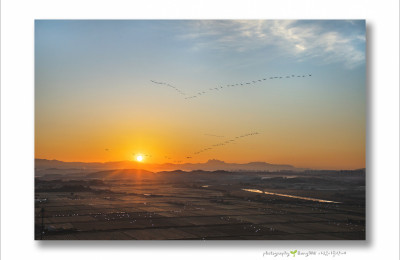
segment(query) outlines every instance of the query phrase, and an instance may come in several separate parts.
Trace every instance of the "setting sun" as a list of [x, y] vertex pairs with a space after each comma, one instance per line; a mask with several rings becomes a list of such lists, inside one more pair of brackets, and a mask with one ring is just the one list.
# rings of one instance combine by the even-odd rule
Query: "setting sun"
[[139, 163], [140, 162], [143, 160], [143, 156], [139, 155], [137, 157], [136, 155], [136, 159]]

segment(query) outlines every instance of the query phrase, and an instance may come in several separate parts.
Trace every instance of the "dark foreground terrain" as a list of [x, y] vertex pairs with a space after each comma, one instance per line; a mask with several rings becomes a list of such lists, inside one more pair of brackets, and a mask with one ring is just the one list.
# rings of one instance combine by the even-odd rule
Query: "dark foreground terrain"
[[228, 172], [222, 171], [210, 172], [200, 171], [184, 172], [180, 171], [154, 173], [141, 170], [121, 170], [96, 172], [81, 174], [69, 174], [60, 170], [58, 174], [49, 174], [35, 178], [35, 239], [52, 240], [110, 240], [126, 240], [137, 239], [142, 240], [191, 239], [226, 240], [230, 239], [241, 240], [358, 240], [365, 239], [365, 171], [339, 171], [271, 172]]

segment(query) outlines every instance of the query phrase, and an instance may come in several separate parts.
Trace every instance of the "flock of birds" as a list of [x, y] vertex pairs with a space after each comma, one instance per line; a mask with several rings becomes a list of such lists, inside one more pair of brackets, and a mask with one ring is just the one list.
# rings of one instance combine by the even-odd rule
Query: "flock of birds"
[[[252, 85], [258, 84], [268, 80], [290, 79], [293, 78], [304, 78], [313, 76], [310, 74], [297, 75], [291, 74], [293, 75], [279, 76], [272, 76], [246, 82], [237, 83], [233, 84], [221, 85], [204, 90], [199, 91], [195, 94], [190, 96], [180, 89], [170, 84], [165, 82], [161, 82], [153, 80], [149, 80], [154, 84], [161, 85], [168, 87], [172, 89], [181, 95], [186, 99], [190, 99], [197, 98], [203, 95], [208, 93], [222, 90], [226, 88], [239, 87], [241, 86], [248, 87]], [[192, 156], [186, 156], [185, 159], [190, 159], [194, 156], [204, 152], [212, 150], [218, 147], [223, 146], [230, 144], [234, 144], [234, 142], [242, 138], [260, 134], [257, 132], [252, 132], [246, 134], [234, 137], [235, 138], [228, 139], [222, 142], [216, 143], [210, 146], [204, 148], [198, 151], [194, 152]], [[205, 134], [205, 135], [215, 137], [222, 138], [226, 137], [224, 136], [212, 134]], [[151, 155], [145, 154], [141, 154], [139, 155], [145, 157], [151, 157]], [[172, 158], [168, 156], [165, 156], [165, 159], [172, 160]], [[112, 150], [107, 148], [104, 150], [108, 151]], [[134, 156], [138, 156], [139, 154], [133, 154]], [[174, 161], [177, 162], [182, 162], [180, 161]]]
[[151, 80], [150, 81], [155, 84], [162, 85], [169, 87], [173, 89], [179, 93], [181, 95], [185, 96], [185, 99], [191, 99], [199, 97], [210, 92], [220, 91], [221, 90], [225, 88], [237, 87], [244, 86], [249, 86], [261, 83], [268, 80], [284, 79], [297, 78], [302, 78], [309, 77], [313, 76], [311, 74], [295, 75], [291, 74], [293, 75], [281, 76], [277, 76], [262, 78], [263, 79], [252, 80], [248, 82], [244, 82], [232, 84], [222, 85], [204, 90], [198, 91], [196, 94], [189, 96], [183, 91], [180, 89], [168, 83]]
[[[253, 132], [238, 136], [237, 136], [231, 139], [225, 140], [227, 141], [217, 143], [210, 146], [202, 149], [194, 153], [194, 155], [195, 155], [211, 150], [221, 146], [225, 146], [226, 145], [231, 144], [240, 139], [243, 138], [250, 136], [256, 135], [260, 134], [257, 132]], [[186, 157], [188, 159], [192, 157]]]

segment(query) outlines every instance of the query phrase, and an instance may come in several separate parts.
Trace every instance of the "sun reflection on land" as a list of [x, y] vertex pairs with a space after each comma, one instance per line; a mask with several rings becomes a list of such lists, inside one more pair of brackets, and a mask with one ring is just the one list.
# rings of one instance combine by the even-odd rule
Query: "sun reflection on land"
[[242, 189], [242, 190], [250, 192], [259, 193], [263, 193], [268, 195], [272, 195], [284, 197], [293, 198], [297, 199], [313, 201], [325, 203], [342, 203], [340, 202], [332, 201], [328, 200], [324, 200], [320, 199], [312, 198], [307, 197], [299, 196], [284, 194], [269, 192], [259, 190], [255, 189]]

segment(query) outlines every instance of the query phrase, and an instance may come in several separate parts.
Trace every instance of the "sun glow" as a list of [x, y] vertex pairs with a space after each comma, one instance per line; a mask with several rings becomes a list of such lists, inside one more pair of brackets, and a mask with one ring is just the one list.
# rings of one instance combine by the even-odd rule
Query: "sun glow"
[[136, 157], [136, 161], [141, 162], [143, 161], [143, 156], [139, 155], [137, 156]]

